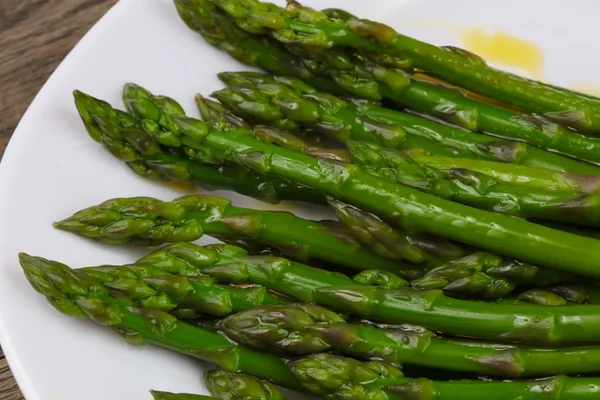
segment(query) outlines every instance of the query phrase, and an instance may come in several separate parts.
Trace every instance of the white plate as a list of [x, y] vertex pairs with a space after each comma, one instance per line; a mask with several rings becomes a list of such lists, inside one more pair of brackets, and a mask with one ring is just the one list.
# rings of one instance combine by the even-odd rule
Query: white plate
[[[132, 348], [107, 329], [60, 314], [29, 286], [17, 262], [18, 251], [62, 261], [74, 267], [107, 263], [127, 263], [140, 256], [141, 251], [100, 245], [53, 229], [51, 223], [80, 209], [113, 197], [147, 195], [167, 200], [182, 195], [166, 187], [153, 184], [138, 178], [88, 137], [73, 107], [71, 91], [77, 88], [121, 107], [120, 95], [123, 83], [132, 81], [147, 87], [153, 92], [172, 96], [180, 101], [191, 115], [197, 115], [193, 105], [193, 95], [198, 92], [207, 94], [221, 86], [215, 76], [216, 72], [245, 68], [206, 44], [180, 21], [170, 0], [121, 0], [88, 34], [62, 64], [41, 91], [20, 124], [3, 159], [0, 176], [0, 339], [13, 371], [27, 400], [150, 400], [149, 389], [179, 392], [206, 393], [200, 376], [205, 366], [192, 359], [156, 347]], [[305, 4], [320, 7], [344, 7], [355, 13], [390, 24], [408, 34], [442, 45], [460, 45], [459, 34], [464, 27], [482, 26], [499, 29], [535, 42], [545, 55], [545, 76], [554, 83], [564, 85], [597, 83], [600, 69], [597, 40], [600, 35], [600, 26], [597, 22], [600, 6], [595, 0], [571, 0], [566, 8], [562, 0], [511, 0], [493, 1], [467, 0], [374, 0], [306, 0]], [[255, 201], [229, 195], [237, 204], [258, 206]], [[306, 210], [304, 216], [323, 217]]]

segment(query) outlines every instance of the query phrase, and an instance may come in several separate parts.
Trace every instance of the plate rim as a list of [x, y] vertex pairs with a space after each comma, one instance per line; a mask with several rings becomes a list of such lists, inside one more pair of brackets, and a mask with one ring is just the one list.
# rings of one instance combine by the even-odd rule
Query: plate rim
[[[0, 164], [0, 190], [5, 191], [9, 185], [9, 169], [13, 167], [17, 161], [17, 157], [24, 145], [24, 136], [20, 133], [22, 125], [26, 123], [35, 115], [36, 108], [40, 105], [54, 83], [74, 59], [98, 37], [102, 37], [102, 33], [110, 24], [110, 20], [116, 17], [119, 13], [130, 0], [119, 0], [110, 7], [85, 33], [61, 61], [41, 87], [23, 114], [15, 128], [7, 145]], [[2, 322], [4, 310], [0, 307], [0, 342], [8, 367], [25, 399], [32, 400], [39, 400], [40, 398], [34, 387], [26, 370], [22, 368], [17, 350], [13, 349], [11, 335]], [[0, 208], [3, 204], [5, 198], [0, 195]]]

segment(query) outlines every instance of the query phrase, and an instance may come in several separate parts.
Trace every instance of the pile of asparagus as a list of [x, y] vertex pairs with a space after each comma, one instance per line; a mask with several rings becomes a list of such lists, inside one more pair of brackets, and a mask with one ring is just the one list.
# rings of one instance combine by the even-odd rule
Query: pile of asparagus
[[[152, 343], [214, 364], [218, 369], [206, 372], [204, 381], [215, 399], [285, 399], [275, 385], [326, 399], [480, 400], [594, 399], [600, 396], [600, 247], [598, 228], [600, 220], [600, 99], [512, 75], [487, 66], [484, 60], [461, 49], [436, 47], [397, 33], [390, 27], [336, 10], [315, 11], [290, 0], [285, 8], [254, 0], [174, 0], [181, 19], [213, 46], [264, 72], [228, 72], [218, 75], [226, 87], [212, 94], [213, 100], [197, 94], [196, 101], [202, 120], [188, 116], [175, 100], [130, 83], [123, 90], [125, 112], [78, 90], [74, 94], [77, 109], [89, 136], [146, 180], [193, 183], [206, 190], [228, 190], [270, 203], [297, 201], [331, 208], [336, 220], [312, 221], [284, 212], [235, 207], [229, 200], [208, 194], [187, 195], [168, 202], [146, 197], [118, 198], [82, 210], [55, 224], [55, 228], [108, 244], [165, 245], [130, 265], [71, 268], [58, 262], [20, 253], [20, 263], [32, 286], [59, 311], [107, 326], [134, 344]], [[155, 399], [206, 399], [211, 397], [151, 391]], [[192, 243], [208, 234], [224, 243], [204, 246]]]

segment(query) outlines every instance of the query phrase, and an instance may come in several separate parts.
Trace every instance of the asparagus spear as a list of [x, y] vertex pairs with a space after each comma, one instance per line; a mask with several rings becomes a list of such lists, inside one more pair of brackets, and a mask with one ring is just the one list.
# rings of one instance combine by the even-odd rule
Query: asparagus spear
[[[180, 258], [179, 253], [192, 254], [197, 245], [189, 243], [176, 243], [154, 252], [143, 261], [154, 266], [170, 265], [185, 271], [196, 269], [223, 282], [257, 284], [307, 303], [315, 303], [337, 311], [392, 324], [413, 324], [446, 334], [508, 341], [555, 344], [564, 343], [591, 343], [597, 340], [595, 336], [596, 325], [600, 324], [600, 307], [595, 305], [556, 307], [549, 308], [535, 305], [490, 303], [447, 298], [440, 290], [420, 291], [405, 288], [383, 289], [359, 283], [345, 276], [275, 257], [255, 256], [242, 256], [241, 252], [215, 255], [215, 266], [207, 267], [201, 263], [195, 263], [193, 257]], [[178, 274], [174, 267], [170, 273]]]
[[548, 286], [545, 289], [560, 296], [569, 301], [578, 303], [591, 304], [600, 304], [600, 292], [597, 286], [598, 286], [596, 282], [592, 285], [586, 285], [584, 280], [579, 280], [579, 283], [556, 283]]
[[106, 103], [88, 96], [81, 92], [74, 92], [76, 106], [90, 136], [101, 143], [116, 158], [123, 161], [135, 172], [142, 177], [159, 181], [192, 182], [207, 190], [227, 189], [271, 203], [276, 203], [282, 200], [293, 200], [321, 203], [325, 200], [320, 194], [289, 182], [276, 179], [269, 179], [246, 168], [213, 166], [191, 161], [186, 158], [164, 151], [150, 135], [141, 129], [137, 121], [129, 115], [114, 109]]
[[[361, 243], [376, 254], [389, 259], [405, 259], [415, 262], [423, 262], [425, 257], [429, 266], [440, 264], [441, 260], [452, 260], [464, 255], [465, 251], [458, 246], [442, 239], [427, 235], [419, 235], [391, 227], [381, 222], [378, 217], [328, 197], [328, 203], [353, 236]], [[256, 135], [262, 127], [254, 127], [254, 136], [265, 142], [271, 143], [275, 142], [282, 147], [303, 152], [319, 158], [342, 161], [350, 161], [350, 155], [344, 150], [343, 156], [335, 156], [340, 153], [331, 154], [331, 149], [319, 147], [321, 143], [315, 143], [316, 147], [310, 147], [303, 137], [299, 138], [297, 134], [288, 133], [276, 130], [276, 136], [285, 139], [273, 141], [270, 137]], [[198, 95], [196, 101], [203, 120], [207, 122], [222, 121], [231, 121], [232, 125], [252, 129], [252, 126], [227, 111], [221, 104]]]
[[435, 236], [408, 232], [407, 230], [397, 227], [393, 227], [384, 222], [377, 216], [335, 199], [328, 196], [328, 203], [340, 220], [348, 230], [361, 244], [375, 253], [390, 259], [410, 258], [406, 256], [407, 252], [415, 258], [423, 258], [422, 253], [426, 254], [429, 266], [438, 266], [446, 260], [453, 260], [466, 254], [466, 249], [451, 242]]
[[[430, 144], [424, 143], [424, 148], [415, 148], [419, 143], [409, 139], [408, 146], [406, 142], [396, 147], [401, 148], [414, 147], [404, 151], [416, 161], [435, 168], [444, 170], [460, 168], [483, 173], [506, 183], [524, 185], [529, 188], [576, 193], [595, 193], [599, 192], [600, 182], [598, 176], [558, 172], [546, 169], [502, 162], [442, 156], [437, 154], [445, 152], [429, 148]], [[295, 94], [290, 95], [282, 88], [281, 93], [274, 96], [272, 100], [261, 93], [261, 88], [272, 96], [274, 87], [278, 88], [277, 83], [281, 83], [275, 78], [254, 73], [225, 73], [220, 75], [223, 80], [230, 84], [245, 84], [240, 90], [246, 91], [246, 98], [239, 104], [239, 97], [229, 91], [218, 92], [217, 97], [221, 96], [224, 103], [229, 104], [232, 109], [239, 112], [248, 106], [252, 107], [253, 101], [245, 102], [250, 96], [267, 104], [271, 101], [277, 102], [279, 97], [292, 98]], [[212, 108], [219, 108], [222, 119], [232, 119], [239, 118], [224, 110], [222, 105], [217, 105], [212, 102]], [[254, 89], [256, 84], [258, 92], [248, 95], [248, 90]], [[349, 156], [337, 158], [341, 161], [347, 160]], [[295, 81], [288, 79], [287, 83], [294, 84]], [[366, 136], [367, 141], [377, 141]], [[430, 155], [431, 150], [437, 155]], [[238, 93], [233, 87], [231, 91]], [[340, 142], [344, 139], [337, 137]], [[288, 133], [287, 137], [294, 136]], [[263, 83], [275, 85], [263, 85]], [[322, 117], [323, 121], [328, 117]], [[326, 150], [321, 152], [327, 154]], [[312, 124], [307, 125], [312, 128]]]
[[550, 397], [557, 400], [574, 400], [593, 399], [599, 392], [597, 378], [572, 378], [561, 376], [531, 381], [436, 381], [425, 379], [406, 379], [399, 369], [380, 361], [362, 362], [349, 358], [322, 353], [300, 358], [289, 363], [288, 366], [311, 392], [318, 394], [324, 399], [339, 400], [345, 399], [368, 400], [374, 399], [381, 400], [432, 400], [436, 399], [453, 400], [478, 400], [482, 398], [497, 400], [542, 400]]
[[258, 379], [250, 375], [242, 373], [233, 373], [217, 369], [205, 372], [204, 377], [208, 388], [212, 395], [219, 399], [226, 400], [285, 400], [284, 396], [274, 385], [269, 382]]
[[[255, 351], [233, 343], [219, 334], [186, 324], [163, 312], [135, 307], [125, 300], [112, 296], [91, 277], [73, 270], [61, 264], [37, 258], [33, 263], [31, 257], [21, 255], [21, 262], [27, 277], [34, 288], [46, 297], [55, 308], [68, 315], [90, 318], [99, 324], [113, 328], [133, 343], [140, 344], [147, 342], [156, 344], [215, 364], [226, 371], [246, 373], [292, 389], [305, 390], [334, 399], [341, 399], [346, 394], [355, 394], [357, 399], [371, 399], [373, 394], [385, 393], [384, 385], [403, 385], [412, 382], [404, 377], [398, 369], [380, 362], [361, 363], [355, 360], [324, 354], [306, 357], [286, 363], [277, 357]], [[548, 391], [560, 389], [557, 399], [567, 400], [588, 398], [596, 395], [596, 379], [581, 379], [561, 378], [556, 380], [554, 386], [545, 387], [543, 392], [534, 392], [529, 383], [515, 383], [505, 386], [515, 393], [526, 394], [547, 396]], [[471, 393], [470, 397], [459, 396], [453, 383], [429, 382], [422, 394], [427, 395], [433, 387], [441, 395], [446, 391], [450, 400], [463, 400], [471, 398], [478, 392], [469, 386], [461, 387], [460, 393]], [[413, 394], [421, 392], [422, 382], [416, 381], [413, 385], [389, 388], [390, 393], [411, 390]], [[51, 274], [46, 269], [49, 264], [53, 264]], [[502, 384], [497, 390], [506, 387]]]
[[[342, 140], [348, 138], [348, 132], [362, 132], [360, 138], [398, 149], [422, 149], [431, 154], [470, 158], [474, 157], [582, 174], [598, 174], [599, 167], [583, 163], [524, 144], [472, 133], [417, 116], [371, 104], [355, 105], [329, 94], [309, 90], [300, 80], [287, 78], [282, 83], [281, 78], [251, 72], [229, 72], [219, 74], [220, 79], [229, 85], [238, 87], [218, 91], [212, 94], [236, 113], [252, 114], [255, 119], [282, 127], [281, 121], [298, 120], [301, 111], [307, 112], [298, 123], [303, 126], [317, 130], [333, 139]], [[417, 109], [448, 120], [470, 130], [475, 130], [473, 121], [462, 124], [460, 120], [451, 120], [465, 116], [480, 116], [482, 112], [463, 113], [457, 110], [443, 114], [438, 110], [446, 110], [445, 105], [449, 100], [431, 101], [444, 96], [423, 91], [422, 102], [430, 101], [429, 108]], [[362, 133], [370, 124], [377, 126], [393, 126], [396, 131], [403, 127], [405, 140], [390, 141], [380, 135]], [[590, 146], [590, 156], [574, 154], [582, 159], [591, 158], [592, 162], [598, 156], [593, 153], [595, 143], [582, 143], [566, 145], [566, 153], [577, 151], [587, 152], [582, 146]], [[525, 129], [525, 125], [513, 123], [498, 135], [507, 137], [515, 132]], [[301, 109], [294, 113], [287, 112], [288, 105], [297, 104]], [[439, 145], [431, 148], [431, 141], [450, 146], [450, 150], [442, 150]], [[494, 126], [486, 126], [485, 132], [493, 132]], [[515, 137], [515, 139], [529, 141], [527, 137]], [[596, 141], [592, 138], [587, 139], [576, 135], [578, 139]], [[516, 115], [505, 117], [513, 122]], [[412, 93], [405, 89], [403, 95]], [[543, 143], [531, 142], [544, 147]]]
[[[142, 259], [138, 263], [121, 266], [105, 266], [81, 268], [77, 271], [78, 275], [84, 274], [91, 277], [107, 291], [119, 292], [122, 297], [139, 307], [167, 312], [186, 310], [197, 314], [202, 313], [217, 316], [225, 316], [235, 312], [246, 310], [265, 304], [285, 304], [290, 302], [289, 298], [271, 293], [263, 287], [257, 286], [236, 287], [216, 284], [214, 279], [200, 275], [197, 268], [186, 271], [176, 267], [177, 275], [170, 274], [169, 265], [151, 266]], [[39, 258], [23, 255], [20, 262], [32, 265], [43, 265], [45, 273], [55, 273], [58, 277], [63, 273], [64, 265], [56, 263], [51, 263]], [[194, 260], [200, 263], [203, 258], [206, 266], [212, 265], [214, 252], [209, 248], [198, 248], [194, 253]], [[72, 292], [77, 289], [78, 283], [74, 281], [65, 283]], [[181, 257], [185, 256], [182, 252]]]
[[586, 175], [566, 173], [521, 165], [481, 160], [439, 156], [431, 156], [418, 149], [405, 151], [416, 162], [441, 170], [464, 169], [475, 171], [492, 177], [502, 182], [517, 185], [523, 185], [532, 189], [566, 192], [583, 193], [600, 193], [600, 180], [598, 175]]
[[[150, 245], [172, 242], [197, 240], [205, 234], [232, 239], [250, 239], [275, 248], [289, 257], [302, 261], [324, 261], [356, 270], [371, 269], [375, 268], [395, 272], [411, 279], [423, 276], [424, 267], [397, 260], [390, 260], [376, 255], [363, 247], [341, 226], [329, 223], [306, 220], [287, 212], [266, 211], [234, 207], [228, 199], [205, 195], [189, 195], [167, 202], [148, 197], [118, 198], [105, 201], [99, 205], [86, 208], [55, 224], [56, 228], [106, 243], [132, 243]], [[442, 241], [431, 243], [431, 254], [446, 252], [449, 257], [441, 260], [447, 261], [461, 255], [460, 249]]]
[[158, 391], [152, 390], [151, 393], [154, 399], [155, 400], [211, 400], [215, 400], [218, 398], [214, 397], [200, 395], [179, 393], [174, 393]]
[[397, 33], [390, 27], [373, 21], [350, 19], [346, 21], [329, 19], [326, 14], [316, 11], [292, 1], [283, 9], [255, 0], [214, 0], [213, 3], [233, 17], [240, 27], [252, 33], [267, 34], [286, 44], [304, 47], [312, 51], [329, 49], [335, 46], [343, 46], [378, 53], [390, 53], [401, 59], [404, 68], [430, 72], [450, 82], [503, 102], [543, 115], [560, 123], [595, 134], [600, 132], [600, 99], [594, 98], [491, 68], [479, 57], [464, 50], [451, 47], [440, 48]]
[[245, 129], [252, 130], [255, 137], [263, 141], [276, 144], [289, 149], [299, 151], [318, 158], [350, 162], [350, 158], [346, 150], [342, 148], [336, 148], [329, 142], [324, 144], [321, 136], [315, 135], [304, 135], [297, 133], [292, 133], [267, 126], [255, 125], [251, 124], [227, 110], [221, 103], [208, 99], [199, 94], [196, 97], [196, 102], [202, 118], [203, 122], [214, 122], [225, 121], [234, 126]]
[[[397, 93], [390, 88], [398, 85], [387, 86], [389, 79], [376, 80], [368, 68], [356, 64], [357, 60], [350, 57], [342, 51], [318, 53], [304, 51], [303, 58], [294, 55], [273, 40], [263, 37], [251, 37], [233, 24], [229, 18], [218, 12], [209, 0], [177, 0], [176, 4], [183, 19], [190, 28], [199, 32], [210, 43], [246, 64], [259, 67], [276, 75], [291, 75], [301, 79], [324, 91], [337, 94], [341, 87], [346, 87], [347, 95], [378, 99], [383, 98], [379, 90], [384, 90], [386, 98]], [[404, 148], [426, 148], [433, 154], [495, 160], [551, 169], [559, 171], [588, 174], [600, 174], [600, 168], [534, 147], [525, 143], [499, 139], [484, 135], [480, 135], [405, 113], [394, 113], [394, 120], [386, 123], [401, 125], [407, 132]], [[456, 113], [440, 114], [440, 117], [450, 118], [463, 115], [458, 108]], [[433, 102], [429, 108], [435, 108], [435, 104], [439, 104], [438, 110], [452, 110], [452, 103], [449, 107]], [[423, 96], [417, 104], [429, 99], [434, 100], [441, 96]], [[263, 59], [267, 55], [269, 60], [277, 59], [276, 65]], [[297, 66], [304, 63], [305, 67], [299, 71]], [[384, 115], [384, 123], [389, 119], [389, 115]], [[386, 72], [382, 67], [375, 71]], [[390, 70], [384, 77], [393, 75]], [[327, 62], [320, 61], [323, 55]], [[438, 89], [433, 85], [429, 90]], [[404, 90], [411, 91], [410, 87]]]
[[593, 373], [600, 370], [600, 348], [596, 346], [551, 349], [517, 346], [442, 338], [429, 331], [400, 329], [384, 329], [374, 326], [347, 323], [342, 316], [314, 304], [288, 304], [263, 306], [226, 317], [218, 322], [216, 328], [238, 343], [255, 349], [280, 355], [295, 356], [331, 352], [362, 360], [380, 360], [396, 366], [414, 365], [446, 370], [505, 377], [532, 377], [559, 374], [572, 374]]
[[110, 291], [91, 276], [69, 268], [66, 265], [21, 253], [20, 258], [21, 265], [32, 287], [47, 298], [56, 309], [65, 314], [78, 317], [86, 317], [101, 325], [113, 328], [131, 343], [140, 345], [148, 342], [164, 347], [210, 362], [227, 371], [234, 372], [244, 372], [289, 388], [302, 390], [303, 386], [289, 370], [280, 358], [255, 351], [233, 343], [217, 333], [199, 328], [182, 322], [163, 311], [141, 308], [126, 299], [111, 296]]
[[600, 276], [600, 247], [596, 240], [567, 233], [499, 214], [487, 212], [452, 202], [371, 176], [354, 165], [319, 159], [258, 140], [247, 130], [229, 128], [222, 130], [192, 118], [172, 115], [171, 119], [183, 136], [191, 138], [199, 145], [203, 153], [220, 162], [228, 162], [252, 169], [260, 173], [292, 181], [385, 217], [392, 217], [406, 228], [442, 236], [496, 253], [536, 264], [585, 275]]
[[[442, 289], [447, 296], [458, 297], [476, 296], [481, 298], [496, 299], [503, 297], [521, 285], [533, 285], [540, 287], [557, 283], [562, 284], [578, 280], [582, 282], [585, 278], [558, 271], [540, 268], [513, 260], [508, 260], [493, 254], [484, 252], [476, 252], [459, 259], [454, 260], [431, 270], [423, 277], [411, 282], [413, 288], [424, 290]], [[583, 302], [587, 300], [578, 297], [581, 301], [576, 302]], [[569, 300], [575, 301], [572, 295]]]
[[[124, 89], [124, 101], [131, 112], [141, 117], [150, 119], [143, 122], [151, 121], [159, 125], [164, 129], [153, 129], [155, 137], [161, 137], [163, 143], [168, 143], [168, 146], [189, 145], [194, 138], [186, 137], [181, 138], [181, 133], [171, 118], [174, 115], [182, 115], [183, 111], [180, 105], [174, 100], [165, 96], [154, 96], [143, 88], [133, 84], [127, 84]], [[441, 249], [447, 249], [452, 253], [450, 257], [440, 259], [434, 258], [424, 250], [416, 247], [412, 252], [404, 252], [404, 258], [410, 261], [419, 263], [427, 261], [429, 265], [436, 265], [440, 263], [457, 257], [461, 254], [460, 249], [438, 239], [436, 244], [432, 238], [429, 246]], [[200, 151], [202, 145], [199, 143], [192, 146], [192, 150], [186, 151], [189, 156], [198, 155], [201, 160], [212, 159], [206, 152]], [[286, 138], [279, 141], [279, 144], [283, 144], [288, 148], [296, 150], [306, 147], [301, 144], [293, 145], [293, 139]], [[403, 266], [406, 271], [405, 276], [412, 278], [423, 273], [419, 270], [415, 271], [414, 266]], [[322, 242], [319, 237], [315, 237], [327, 255], [330, 253], [328, 241]], [[353, 259], [353, 262], [363, 267], [368, 260]], [[267, 134], [263, 131], [259, 138], [264, 141]], [[289, 242], [293, 247], [296, 239], [291, 238]], [[254, 135], [258, 136], [261, 129], [254, 130]], [[273, 241], [281, 241], [283, 237], [277, 236]], [[219, 110], [213, 107], [212, 115]], [[399, 266], [394, 265], [393, 270], [397, 271]], [[332, 260], [337, 264], [346, 265], [338, 261]], [[327, 159], [335, 159], [335, 156], [331, 156]], [[324, 256], [327, 261], [329, 256]], [[107, 107], [103, 103], [101, 107]], [[274, 140], [266, 140], [268, 143]], [[348, 253], [345, 257], [352, 255]], [[378, 264], [371, 264], [372, 267]], [[209, 113], [205, 110], [204, 114]], [[114, 220], [109, 222], [113, 224]], [[78, 229], [81, 231], [86, 229]]]
[[[322, 390], [314, 379], [321, 374], [311, 374], [309, 367], [313, 366], [312, 371], [334, 373], [341, 370], [328, 368], [320, 370], [314, 369], [314, 363], [320, 361], [321, 365], [333, 366], [329, 360], [334, 356], [319, 355], [293, 361], [287, 365], [279, 358], [255, 351], [233, 343], [219, 334], [186, 324], [161, 311], [138, 308], [123, 298], [110, 296], [109, 291], [88, 275], [72, 270], [61, 264], [38, 258], [21, 255], [21, 262], [27, 277], [34, 288], [48, 299], [53, 306], [63, 313], [79, 317], [88, 317], [100, 324], [112, 328], [135, 344], [152, 343], [211, 362], [223, 369], [233, 372], [240, 371], [294, 389], [305, 389], [321, 394]], [[361, 372], [360, 367], [365, 368], [362, 364], [350, 359], [344, 359], [348, 362], [354, 377], [361, 377], [355, 372]], [[377, 384], [404, 384], [407, 380], [378, 380], [370, 388], [378, 390]], [[578, 380], [577, 383], [584, 384], [590, 385], [590, 380]], [[369, 363], [364, 366], [370, 366], [383, 363]], [[457, 400], [465, 397], [448, 397]], [[395, 374], [394, 378], [400, 378], [400, 374]], [[354, 389], [365, 389], [359, 386]], [[345, 390], [351, 389], [345, 385]]]
[[597, 226], [600, 222], [600, 197], [596, 194], [585, 194], [534, 189], [524, 186], [505, 184], [490, 176], [469, 170], [461, 169], [440, 170], [417, 162], [405, 154], [393, 149], [385, 149], [373, 143], [353, 141], [347, 141], [349, 152], [355, 164], [372, 175], [437, 196], [482, 209], [513, 215], [528, 219], [551, 220], [582, 225]]
[[[379, 148], [374, 144], [370, 148], [368, 143], [349, 141], [347, 136], [365, 139], [360, 135], [353, 136], [344, 128], [340, 128], [336, 140], [347, 143], [357, 143], [349, 149], [354, 162], [361, 166], [368, 166], [370, 172], [381, 177], [394, 178], [395, 182], [465, 204], [484, 209], [516, 215], [530, 219], [553, 220], [595, 226], [599, 223], [597, 216], [598, 201], [594, 195], [581, 196], [579, 190], [572, 186], [586, 187], [598, 180], [596, 176], [578, 175], [566, 175], [575, 185], [563, 184], [561, 188], [567, 192], [550, 192], [541, 189], [533, 190], [529, 187], [507, 185], [487, 176], [469, 170], [457, 169], [442, 171], [420, 166], [411, 159], [400, 153]], [[279, 113], [281, 118], [290, 104], [294, 104], [292, 113], [297, 117], [304, 110], [309, 117], [301, 116], [300, 120], [309, 121], [308, 126], [323, 125], [318, 121], [327, 120], [331, 121], [331, 117], [313, 116], [319, 114], [315, 109], [314, 103], [305, 103], [298, 93], [289, 90], [289, 86], [274, 81], [269, 83], [231, 87], [214, 94], [222, 101], [234, 108], [256, 110], [258, 102], [263, 105], [261, 115]], [[275, 104], [273, 111], [267, 111], [271, 103]], [[539, 175], [547, 175], [543, 169]], [[331, 127], [326, 128], [331, 134]], [[537, 172], [533, 170], [534, 177]]]

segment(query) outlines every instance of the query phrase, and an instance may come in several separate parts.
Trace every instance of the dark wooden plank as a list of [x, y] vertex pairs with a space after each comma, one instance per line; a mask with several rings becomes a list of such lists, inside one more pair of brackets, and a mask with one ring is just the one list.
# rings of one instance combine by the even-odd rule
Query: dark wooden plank
[[[0, 158], [21, 117], [38, 91], [63, 58], [98, 19], [114, 4], [117, 0], [22, 0], [18, 1], [0, 1], [0, 117]], [[1, 349], [0, 350], [0, 400], [18, 400], [23, 398], [11, 373]]]
[[0, 1], [0, 86], [1, 90], [0, 105], [0, 157], [3, 152], [18, 122], [35, 95], [52, 72], [69, 51], [87, 31], [117, 0], [21, 0], [21, 1]]

